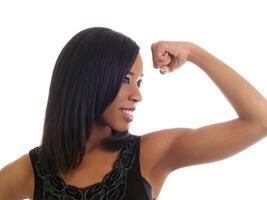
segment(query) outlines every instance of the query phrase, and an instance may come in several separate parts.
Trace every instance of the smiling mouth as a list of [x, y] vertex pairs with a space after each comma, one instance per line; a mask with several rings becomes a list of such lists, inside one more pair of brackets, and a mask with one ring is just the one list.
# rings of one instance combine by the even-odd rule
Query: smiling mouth
[[119, 109], [122, 114], [126, 120], [128, 122], [134, 121], [133, 120], [133, 118], [132, 111], [124, 109]]

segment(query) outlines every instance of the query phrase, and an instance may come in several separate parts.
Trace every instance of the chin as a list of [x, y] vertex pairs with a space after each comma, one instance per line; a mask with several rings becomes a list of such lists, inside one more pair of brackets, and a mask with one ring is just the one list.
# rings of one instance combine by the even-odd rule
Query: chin
[[128, 131], [130, 125], [131, 124], [120, 121], [120, 119], [116, 120], [108, 121], [106, 121], [106, 123], [109, 127], [117, 132], [119, 132], [123, 134], [126, 131]]
[[114, 127], [111, 129], [116, 130], [114, 131], [121, 133], [119, 134], [124, 134], [125, 132], [129, 130], [129, 128], [127, 127]]
[[116, 131], [122, 133], [120, 134], [124, 134], [127, 130], [128, 132], [128, 128], [122, 128], [120, 129], [115, 129]]

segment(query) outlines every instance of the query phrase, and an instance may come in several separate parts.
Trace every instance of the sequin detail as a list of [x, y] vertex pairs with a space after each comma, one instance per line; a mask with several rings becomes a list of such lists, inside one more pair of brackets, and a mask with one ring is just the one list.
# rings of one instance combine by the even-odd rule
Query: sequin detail
[[[40, 162], [39, 160], [36, 161], [35, 166], [36, 171], [38, 179], [41, 179], [43, 190], [42, 189], [43, 194], [42, 195], [43, 199], [56, 200], [121, 200], [125, 197], [126, 193], [127, 185], [127, 179], [128, 171], [132, 168], [135, 158], [135, 154], [133, 151], [133, 147], [137, 140], [136, 135], [130, 139], [129, 143], [123, 148], [114, 164], [113, 169], [106, 174], [101, 182], [96, 183], [90, 186], [83, 188], [79, 188], [71, 185], [67, 185], [61, 177], [50, 175]], [[40, 155], [39, 147], [34, 148], [34, 152], [37, 156]]]

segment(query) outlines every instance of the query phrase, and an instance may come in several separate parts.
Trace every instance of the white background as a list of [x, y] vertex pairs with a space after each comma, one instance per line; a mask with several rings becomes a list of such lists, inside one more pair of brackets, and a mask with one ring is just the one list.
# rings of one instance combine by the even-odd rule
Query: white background
[[[50, 81], [54, 65], [60, 51], [70, 38], [83, 29], [94, 26], [105, 26], [121, 32], [129, 36], [139, 44], [144, 65], [143, 101], [139, 104], [135, 113], [135, 118], [131, 125], [130, 132], [137, 135], [141, 135], [153, 131], [167, 128], [182, 127], [195, 128], [233, 119], [238, 117], [233, 108], [209, 77], [199, 68], [195, 65], [188, 63], [173, 73], [163, 76], [156, 70], [152, 66], [150, 47], [151, 43], [161, 40], [191, 41], [201, 46], [230, 66], [252, 84], [263, 95], [267, 98], [266, 75], [267, 62], [266, 58], [267, 34], [266, 26], [267, 12], [263, 1], [254, 0], [248, 1], [216, 1], [212, 0], [160, 1], [77, 1], [45, 1], [41, 3], [36, 1], [8, 1], [0, 3], [0, 92], [0, 168], [21, 156], [40, 143]], [[198, 199], [213, 200], [237, 199], [248, 200], [267, 200], [267, 186], [267, 140], [263, 139], [249, 148], [227, 159], [212, 163], [193, 166], [174, 171], [166, 180], [158, 199], [163, 200], [171, 199], [192, 200]]]

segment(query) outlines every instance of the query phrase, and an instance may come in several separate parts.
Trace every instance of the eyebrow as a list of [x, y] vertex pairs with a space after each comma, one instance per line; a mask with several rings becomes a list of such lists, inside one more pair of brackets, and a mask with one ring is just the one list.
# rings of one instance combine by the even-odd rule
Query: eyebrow
[[[136, 74], [130, 71], [128, 74], [130, 75], [134, 75]], [[143, 77], [145, 75], [143, 73], [139, 76]]]

